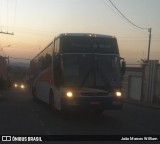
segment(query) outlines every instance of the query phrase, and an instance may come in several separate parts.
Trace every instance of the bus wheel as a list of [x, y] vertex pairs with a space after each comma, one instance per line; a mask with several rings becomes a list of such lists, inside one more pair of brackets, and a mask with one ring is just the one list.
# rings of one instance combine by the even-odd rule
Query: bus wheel
[[49, 107], [52, 108], [53, 107], [54, 99], [54, 95], [52, 91], [52, 89], [49, 94]]

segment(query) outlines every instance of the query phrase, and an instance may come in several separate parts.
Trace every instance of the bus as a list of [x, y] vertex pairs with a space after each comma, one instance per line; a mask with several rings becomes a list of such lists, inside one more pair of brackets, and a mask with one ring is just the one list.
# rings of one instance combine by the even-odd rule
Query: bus
[[123, 100], [122, 83], [123, 75], [125, 70], [125, 66], [124, 62], [120, 56], [116, 37], [105, 35], [96, 34], [80, 33], [62, 33], [56, 37], [36, 56], [30, 61], [30, 77], [31, 91], [34, 99], [38, 99], [46, 103], [51, 107], [57, 109], [58, 111], [89, 110], [98, 112], [102, 112], [105, 110], [118, 110], [123, 108]]

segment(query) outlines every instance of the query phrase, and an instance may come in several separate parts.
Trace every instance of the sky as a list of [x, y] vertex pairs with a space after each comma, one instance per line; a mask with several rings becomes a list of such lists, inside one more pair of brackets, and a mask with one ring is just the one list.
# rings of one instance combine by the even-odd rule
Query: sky
[[[132, 25], [123, 18], [110, 3], [109, 0], [0, 0], [0, 31], [12, 33], [13, 31], [14, 35], [4, 34], [0, 33], [0, 55], [18, 58], [31, 59], [41, 51], [50, 41], [54, 39], [55, 36], [61, 33], [92, 33], [110, 35], [117, 37], [121, 57], [124, 57], [128, 65], [129, 64], [137, 64], [142, 59], [147, 59], [149, 36], [148, 28], [152, 28], [152, 35], [151, 44], [150, 59], [155, 60], [160, 60], [160, 20], [159, 16], [160, 10], [160, 0], [112, 0], [116, 7], [131, 21], [135, 24], [139, 26], [148, 29], [140, 29]], [[18, 61], [22, 61], [22, 59], [16, 59]], [[13, 62], [15, 59], [11, 59]]]

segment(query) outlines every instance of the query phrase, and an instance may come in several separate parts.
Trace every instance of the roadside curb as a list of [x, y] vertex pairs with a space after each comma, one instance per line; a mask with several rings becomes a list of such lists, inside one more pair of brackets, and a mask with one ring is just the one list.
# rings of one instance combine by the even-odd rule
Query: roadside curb
[[156, 109], [160, 109], [160, 105], [150, 104], [142, 102], [140, 102], [133, 100], [129, 100], [125, 99], [124, 102], [125, 103], [127, 103], [140, 106], [151, 108]]

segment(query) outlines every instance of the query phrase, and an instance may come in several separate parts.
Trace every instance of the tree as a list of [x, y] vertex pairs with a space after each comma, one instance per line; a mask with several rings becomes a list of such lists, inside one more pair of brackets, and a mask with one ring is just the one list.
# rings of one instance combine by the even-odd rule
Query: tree
[[149, 62], [148, 61], [147, 59], [140, 59], [142, 60], [138, 61], [141, 65], [142, 67]]

